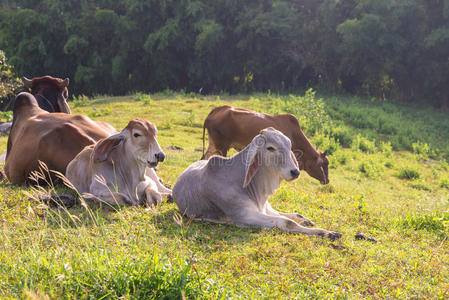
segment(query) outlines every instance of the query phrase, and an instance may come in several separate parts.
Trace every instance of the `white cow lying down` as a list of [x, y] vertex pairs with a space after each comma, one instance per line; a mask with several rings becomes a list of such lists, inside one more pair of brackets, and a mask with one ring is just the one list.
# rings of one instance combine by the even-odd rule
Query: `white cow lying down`
[[85, 198], [95, 201], [103, 201], [110, 204], [126, 205], [157, 204], [161, 202], [163, 195], [171, 194], [171, 191], [161, 184], [153, 168], [160, 162], [164, 161], [165, 155], [158, 144], [156, 127], [151, 123], [142, 119], [136, 119], [130, 121], [122, 131], [85, 148], [67, 166], [66, 176], [77, 189]]
[[231, 158], [213, 156], [208, 160], [203, 160], [193, 163], [182, 173], [173, 189], [173, 198], [182, 213], [186, 214], [190, 218], [221, 223], [230, 221], [239, 226], [252, 226], [266, 228], [277, 227], [285, 231], [312, 235], [326, 236], [331, 239], [341, 238], [340, 233], [317, 228], [308, 228], [300, 225], [299, 223], [311, 225], [311, 221], [298, 214], [278, 212], [272, 208], [268, 202], [268, 198], [279, 186], [282, 180], [293, 180], [299, 176], [298, 164], [294, 155], [291, 151], [291, 144], [290, 139], [276, 129], [270, 127], [261, 131], [246, 148]]

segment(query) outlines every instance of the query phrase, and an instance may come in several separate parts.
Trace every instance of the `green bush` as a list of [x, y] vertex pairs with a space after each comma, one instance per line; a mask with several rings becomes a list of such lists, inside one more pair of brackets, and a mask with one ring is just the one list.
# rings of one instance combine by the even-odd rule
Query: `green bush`
[[388, 157], [390, 157], [392, 154], [392, 150], [393, 152], [392, 146], [390, 142], [381, 142], [379, 146], [380, 151], [386, 155]]
[[402, 226], [407, 228], [411, 228], [415, 230], [424, 230], [436, 233], [442, 236], [447, 236], [449, 232], [449, 214], [426, 214], [420, 215], [422, 214], [410, 216], [401, 219]]
[[414, 153], [424, 158], [427, 158], [430, 154], [430, 148], [428, 144], [426, 143], [422, 143], [418, 141], [419, 142], [412, 143], [412, 148]]
[[442, 188], [448, 188], [449, 190], [449, 178], [446, 176], [442, 176], [444, 177], [440, 178], [439, 182], [439, 186]]
[[415, 179], [419, 179], [421, 175], [420, 174], [420, 173], [416, 168], [408, 166], [401, 168], [398, 174], [398, 177], [402, 179], [406, 179], [410, 180]]
[[370, 153], [374, 153], [376, 149], [375, 142], [369, 140], [363, 137], [359, 134], [358, 134], [353, 141], [352, 146], [353, 149], [355, 150], [359, 150], [363, 152]]
[[144, 104], [150, 104], [151, 102], [151, 96], [149, 94], [145, 94], [138, 92], [134, 95], [134, 100], [137, 101], [142, 102]]
[[314, 137], [313, 141], [315, 142], [315, 146], [322, 151], [323, 151], [327, 150], [329, 154], [333, 154], [334, 152], [338, 150], [339, 145], [336, 140], [323, 133], [319, 133]]
[[373, 178], [379, 178], [382, 174], [384, 170], [383, 166], [379, 163], [373, 160], [369, 159], [362, 162], [359, 166], [359, 168], [360, 172], [364, 173], [366, 177]]
[[346, 147], [346, 148], [350, 147], [353, 141], [354, 132], [343, 126], [338, 126], [334, 128], [333, 128], [331, 132], [331, 136], [335, 138], [339, 143], [342, 147]]

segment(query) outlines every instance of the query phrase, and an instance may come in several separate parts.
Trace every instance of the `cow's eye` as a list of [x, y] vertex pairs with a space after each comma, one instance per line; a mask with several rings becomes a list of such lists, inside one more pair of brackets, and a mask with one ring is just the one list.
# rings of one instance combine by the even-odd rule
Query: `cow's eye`
[[134, 137], [136, 137], [136, 138], [140, 136], [142, 136], [138, 133], [134, 133]]
[[268, 149], [267, 150], [271, 152], [275, 151], [275, 148], [274, 148], [270, 146], [266, 148]]

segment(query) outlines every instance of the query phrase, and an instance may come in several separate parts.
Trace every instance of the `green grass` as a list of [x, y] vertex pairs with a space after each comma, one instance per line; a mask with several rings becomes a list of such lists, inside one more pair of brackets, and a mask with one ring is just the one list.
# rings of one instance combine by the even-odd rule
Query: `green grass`
[[[239, 96], [216, 96], [180, 95], [167, 91], [159, 94], [119, 97], [102, 97], [88, 100], [80, 98], [72, 110], [110, 123], [121, 130], [131, 118], [142, 117], [153, 122], [159, 127], [159, 141], [168, 158], [159, 168], [159, 176], [171, 185], [187, 166], [201, 157], [201, 152], [194, 149], [202, 146], [202, 121], [213, 107], [226, 104], [269, 112], [292, 112], [298, 115], [304, 129], [320, 149], [331, 148], [330, 163], [330, 185], [323, 186], [304, 172], [293, 182], [283, 182], [271, 199], [272, 206], [280, 211], [301, 213], [314, 221], [317, 226], [343, 233], [342, 240], [334, 242], [320, 238], [285, 233], [278, 230], [262, 230], [195, 222], [180, 217], [175, 203], [163, 203], [155, 209], [128, 207], [116, 209], [76, 206], [68, 210], [49, 208], [27, 195], [34, 192], [30, 188], [12, 186], [5, 182], [0, 184], [0, 297], [37, 298], [47, 295], [51, 298], [183, 298], [282, 298], [449, 298], [447, 280], [449, 276], [448, 227], [449, 191], [447, 181], [449, 174], [447, 161], [434, 158], [445, 156], [449, 139], [449, 121], [435, 111], [408, 108], [356, 99], [331, 97], [320, 100], [309, 93], [306, 97], [265, 95]], [[419, 173], [419, 179], [409, 180], [399, 178], [405, 167]], [[377, 244], [353, 239], [356, 233], [363, 233], [378, 240]], [[6, 137], [0, 137], [1, 149], [6, 149]], [[428, 133], [415, 135], [421, 124]], [[168, 150], [168, 146], [180, 146], [184, 151]]]

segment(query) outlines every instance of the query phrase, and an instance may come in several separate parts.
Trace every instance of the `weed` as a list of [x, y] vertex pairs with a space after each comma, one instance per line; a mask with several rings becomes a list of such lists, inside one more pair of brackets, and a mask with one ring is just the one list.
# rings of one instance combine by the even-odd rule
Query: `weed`
[[370, 153], [374, 153], [376, 149], [375, 144], [374, 142], [367, 139], [358, 134], [353, 141], [352, 148], [352, 149], [357, 150], [361, 150], [359, 151]]
[[411, 228], [415, 230], [424, 230], [435, 233], [441, 236], [447, 237], [449, 232], [449, 214], [445, 213], [444, 214], [436, 213], [434, 214], [419, 214], [405, 217], [401, 219], [401, 223], [403, 227], [407, 228]]
[[402, 179], [406, 179], [410, 180], [414, 179], [418, 179], [422, 176], [421, 175], [418, 169], [414, 167], [408, 166], [406, 166], [401, 168], [398, 174], [398, 177]]
[[81, 94], [77, 96], [73, 96], [73, 103], [74, 107], [81, 107], [86, 106], [90, 104], [89, 97], [85, 95]]
[[439, 185], [441, 188], [445, 188], [449, 189], [449, 178], [446, 176], [442, 176], [439, 181]]
[[372, 178], [380, 178], [384, 170], [383, 166], [379, 163], [371, 159], [367, 159], [369, 160], [364, 160], [359, 166], [359, 168], [360, 172], [364, 173], [367, 177]]

